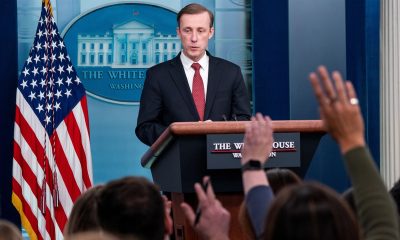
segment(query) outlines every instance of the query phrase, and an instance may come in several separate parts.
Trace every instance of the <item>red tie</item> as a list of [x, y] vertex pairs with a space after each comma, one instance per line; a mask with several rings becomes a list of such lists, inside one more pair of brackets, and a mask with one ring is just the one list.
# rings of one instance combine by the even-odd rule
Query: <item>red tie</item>
[[199, 70], [202, 66], [198, 63], [193, 63], [191, 67], [195, 70], [195, 73], [193, 79], [192, 94], [198, 113], [201, 121], [205, 120], [204, 119], [205, 101], [205, 97], [203, 81], [201, 76]]

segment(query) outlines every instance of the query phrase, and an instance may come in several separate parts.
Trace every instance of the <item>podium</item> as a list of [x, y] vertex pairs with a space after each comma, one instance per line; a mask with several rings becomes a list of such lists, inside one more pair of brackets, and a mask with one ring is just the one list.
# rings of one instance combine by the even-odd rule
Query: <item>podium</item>
[[[243, 200], [243, 193], [240, 169], [207, 169], [207, 135], [212, 134], [244, 134], [246, 121], [236, 121], [234, 122], [177, 122], [170, 125], [142, 157], [141, 162], [142, 166], [151, 169], [154, 182], [159, 185], [162, 191], [171, 193], [172, 211], [174, 222], [175, 239], [199, 239], [185, 218], [179, 204], [184, 201], [188, 203], [196, 210], [197, 200], [194, 190], [194, 183], [201, 182], [203, 176], [209, 175], [217, 197], [223, 205], [231, 214], [230, 239], [245, 239], [238, 222], [238, 214], [240, 205]], [[312, 158], [321, 138], [325, 133], [321, 120], [290, 120], [288, 121], [272, 121], [273, 133], [300, 133], [300, 167], [289, 168], [294, 171], [301, 177], [305, 175]]]

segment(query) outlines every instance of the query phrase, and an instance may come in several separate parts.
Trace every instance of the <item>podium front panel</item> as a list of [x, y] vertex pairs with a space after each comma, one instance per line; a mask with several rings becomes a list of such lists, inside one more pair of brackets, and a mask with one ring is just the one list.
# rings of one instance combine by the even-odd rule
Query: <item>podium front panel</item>
[[[194, 193], [194, 183], [201, 182], [202, 178], [207, 175], [211, 177], [212, 184], [216, 192], [242, 192], [242, 186], [241, 173], [240, 169], [207, 169], [207, 144], [206, 135], [185, 135], [175, 137], [160, 155], [151, 167], [152, 174], [154, 182], [159, 185], [162, 191], [182, 193]], [[300, 177], [304, 177], [308, 169], [323, 133], [300, 133], [300, 166], [296, 167], [288, 167], [292, 170], [297, 173]]]

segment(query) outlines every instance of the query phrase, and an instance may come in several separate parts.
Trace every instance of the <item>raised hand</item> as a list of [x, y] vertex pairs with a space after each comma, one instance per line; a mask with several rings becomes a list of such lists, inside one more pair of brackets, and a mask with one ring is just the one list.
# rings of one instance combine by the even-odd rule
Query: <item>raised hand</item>
[[271, 119], [267, 116], [263, 117], [263, 114], [257, 113], [255, 117], [252, 117], [250, 122], [246, 126], [244, 141], [244, 145], [242, 151], [242, 165], [251, 159], [261, 161], [263, 165], [267, 160], [272, 149], [273, 139], [272, 132], [273, 134]]
[[211, 240], [218, 239], [223, 240], [230, 239], [228, 238], [230, 219], [230, 213], [224, 208], [220, 202], [216, 197], [211, 184], [209, 177], [204, 177], [203, 182], [207, 189], [204, 190], [202, 186], [198, 183], [195, 184], [195, 190], [197, 195], [199, 207], [199, 211], [201, 211], [201, 214], [198, 219], [198, 222], [196, 222], [196, 214], [190, 205], [186, 203], [182, 203], [181, 206], [185, 216], [189, 222], [196, 232], [200, 235], [202, 239]]
[[319, 105], [320, 115], [326, 129], [338, 143], [343, 154], [354, 147], [365, 145], [364, 132], [364, 124], [360, 109], [358, 100], [352, 84], [348, 81], [344, 82], [339, 72], [335, 70], [332, 74], [332, 80], [325, 66], [320, 66], [316, 72], [311, 73], [309, 77]]

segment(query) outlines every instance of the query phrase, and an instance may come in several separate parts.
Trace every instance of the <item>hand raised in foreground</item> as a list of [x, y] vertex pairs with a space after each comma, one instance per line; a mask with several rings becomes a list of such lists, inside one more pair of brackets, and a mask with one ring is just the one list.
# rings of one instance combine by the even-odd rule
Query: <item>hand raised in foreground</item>
[[251, 159], [255, 160], [259, 160], [263, 165], [266, 162], [272, 149], [273, 139], [273, 133], [271, 119], [267, 116], [263, 117], [263, 114], [257, 113], [246, 126], [243, 149], [242, 150], [242, 157], [241, 161], [242, 165]]
[[311, 73], [309, 77], [318, 102], [321, 118], [326, 129], [338, 143], [342, 152], [345, 153], [351, 149], [356, 147], [365, 145], [364, 132], [364, 124], [357, 97], [352, 84], [348, 81], [344, 82], [339, 72], [335, 70], [332, 74], [332, 81], [327, 70], [324, 66], [320, 66], [316, 72]]
[[181, 206], [182, 209], [186, 218], [194, 229], [200, 236], [203, 239], [208, 240], [212, 240], [217, 239], [224, 240], [229, 239], [228, 235], [229, 231], [230, 218], [230, 214], [222, 205], [219, 200], [217, 200], [213, 190], [212, 185], [208, 177], [204, 177], [203, 181], [204, 185], [208, 186], [205, 192], [202, 187], [198, 182], [194, 185], [197, 196], [199, 204], [199, 210], [201, 211], [201, 215], [197, 223], [195, 223], [196, 215], [191, 206], [186, 203], [182, 203]]

